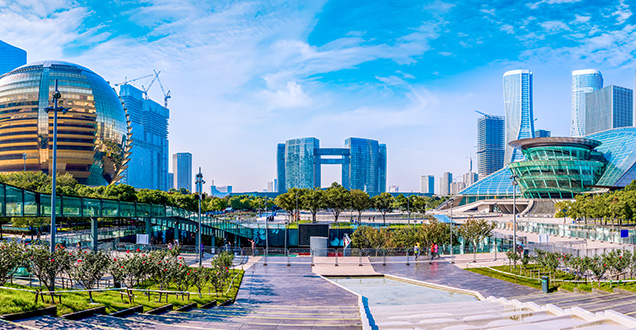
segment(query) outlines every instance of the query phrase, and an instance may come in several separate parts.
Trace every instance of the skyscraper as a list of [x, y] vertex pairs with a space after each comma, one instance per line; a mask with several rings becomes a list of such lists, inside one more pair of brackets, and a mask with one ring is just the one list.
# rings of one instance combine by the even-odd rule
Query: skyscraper
[[277, 154], [278, 192], [282, 193], [291, 188], [307, 188], [311, 189], [321, 186], [321, 165], [325, 164], [336, 165], [341, 165], [342, 171], [342, 186], [348, 189], [359, 189], [372, 194], [386, 191], [386, 170], [387, 158], [386, 145], [374, 140], [359, 138], [350, 138], [345, 141], [345, 148], [320, 148], [318, 139], [312, 137], [292, 139], [278, 145]]
[[168, 186], [167, 187], [168, 190], [172, 188], [174, 188], [174, 173], [169, 172], [167, 178], [168, 178], [167, 181]]
[[[359, 138], [350, 138], [345, 141], [345, 149], [349, 149], [349, 161], [343, 165], [343, 187], [350, 189], [356, 189], [371, 193], [377, 193], [386, 191], [386, 145], [378, 143], [378, 141], [374, 140]], [[349, 180], [344, 180], [346, 176]]]
[[192, 193], [192, 153], [179, 153], [173, 154], [173, 162], [174, 184], [175, 189], [185, 188]]
[[505, 151], [504, 144], [505, 136], [504, 131], [505, 116], [500, 116], [482, 114], [477, 121], [478, 130], [477, 143], [478, 173], [482, 178], [502, 168], [504, 164], [504, 155]]
[[445, 196], [450, 194], [451, 192], [451, 184], [453, 181], [453, 177], [452, 173], [449, 172], [445, 172], [439, 180], [439, 195], [441, 196]]
[[18, 48], [0, 40], [0, 75], [7, 73], [18, 67], [26, 64], [27, 54], [25, 50]]
[[173, 184], [168, 182], [169, 155], [168, 144], [168, 128], [169, 110], [155, 101], [143, 97], [143, 92], [130, 84], [122, 84], [120, 88], [119, 94], [129, 115], [132, 129], [132, 152], [128, 168], [124, 173], [122, 182], [137, 188], [168, 190]]
[[319, 157], [317, 151], [319, 148], [319, 140], [312, 137], [310, 138], [299, 138], [286, 141], [285, 146], [285, 173], [284, 178], [285, 184], [285, 188], [303, 188], [312, 189], [321, 185], [321, 174]]
[[572, 91], [571, 114], [571, 131], [570, 135], [574, 137], [580, 137], [590, 133], [586, 133], [586, 99], [585, 95], [596, 90], [603, 88], [603, 78], [599, 70], [592, 69], [588, 69], [584, 70], [577, 70], [572, 72]]
[[426, 194], [434, 194], [434, 176], [432, 175], [424, 175], [422, 176], [421, 177], [421, 193]]
[[535, 132], [535, 136], [536, 138], [545, 137], [551, 137], [551, 131], [542, 129], [537, 129]]
[[609, 129], [622, 127], [633, 126], [633, 91], [627, 88], [611, 85], [604, 88], [586, 94], [586, 114], [585, 133], [587, 135]]
[[504, 164], [523, 159], [522, 153], [518, 150], [511, 147], [509, 142], [525, 138], [534, 138], [533, 94], [533, 74], [528, 70], [523, 69], [521, 70], [514, 70], [504, 73], [503, 80], [504, 95], [505, 117], [505, 133], [506, 137], [505, 144], [505, 149]]

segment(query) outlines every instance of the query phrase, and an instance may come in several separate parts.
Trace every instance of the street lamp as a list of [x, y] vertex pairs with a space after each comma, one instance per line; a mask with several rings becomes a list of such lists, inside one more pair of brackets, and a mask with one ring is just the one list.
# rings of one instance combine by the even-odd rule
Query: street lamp
[[[517, 238], [516, 231], [517, 227], [516, 220], [516, 189], [518, 176], [517, 176], [513, 174], [510, 178], [512, 179], [513, 193], [513, 252], [516, 253], [517, 251]], [[516, 258], [515, 260], [515, 266], [516, 264]]]
[[203, 176], [201, 172], [201, 167], [199, 167], [199, 173], [196, 174], [196, 187], [199, 199], [198, 208], [198, 219], [197, 242], [197, 251], [199, 251], [199, 267], [202, 268], [202, 260], [203, 252], [201, 248], [202, 243], [201, 242], [201, 214], [202, 192], [202, 188], [204, 183]]
[[295, 191], [296, 195], [296, 212], [295, 216], [297, 223], [300, 219], [299, 204], [299, 201], [298, 190]]
[[407, 208], [408, 218], [407, 223], [410, 227], [410, 196], [408, 196], [407, 199]]
[[54, 101], [54, 106], [45, 108], [45, 112], [53, 111], [53, 146], [52, 159], [51, 172], [52, 180], [51, 203], [51, 214], [50, 237], [50, 251], [52, 255], [55, 250], [55, 241], [56, 227], [55, 223], [56, 219], [56, 173], [57, 151], [57, 115], [60, 110], [64, 115], [70, 108], [58, 107], [58, 100], [62, 97], [58, 89], [58, 81], [56, 78], [55, 83], [55, 91], [52, 96]]
[[450, 249], [451, 263], [454, 263], [454, 260], [452, 259], [453, 255], [453, 238], [452, 234], [453, 226], [453, 217], [452, 213], [454, 201], [454, 197], [449, 199], [450, 203]]
[[27, 154], [25, 153], [23, 153], [22, 156], [24, 163], [23, 172], [26, 172], [26, 164]]

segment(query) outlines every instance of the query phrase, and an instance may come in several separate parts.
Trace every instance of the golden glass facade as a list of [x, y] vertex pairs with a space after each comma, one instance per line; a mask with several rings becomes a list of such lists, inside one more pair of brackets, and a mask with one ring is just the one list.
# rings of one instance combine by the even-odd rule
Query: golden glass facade
[[[58, 113], [57, 171], [61, 173], [69, 172], [81, 183], [89, 185], [104, 185], [116, 182], [121, 178], [120, 174], [125, 168], [130, 149], [129, 144], [131, 134], [125, 111], [116, 93], [105, 80], [91, 70], [71, 63], [56, 61], [44, 61], [20, 67], [0, 77], [0, 172], [15, 172], [24, 170], [25, 166], [27, 171], [42, 171], [48, 175], [52, 157], [53, 112], [47, 113], [44, 108], [52, 105], [52, 97], [56, 78], [62, 98], [59, 105], [70, 109], [66, 114]], [[26, 153], [26, 161], [22, 157]]]

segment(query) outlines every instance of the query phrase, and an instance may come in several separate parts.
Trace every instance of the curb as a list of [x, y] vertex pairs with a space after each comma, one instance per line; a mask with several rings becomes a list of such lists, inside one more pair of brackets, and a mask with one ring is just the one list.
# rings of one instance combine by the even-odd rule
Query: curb
[[89, 309], [71, 313], [65, 314], [61, 316], [62, 318], [70, 320], [77, 320], [83, 318], [89, 317], [97, 314], [101, 315], [105, 315], [106, 313], [105, 306], [100, 306], [93, 308]]
[[189, 304], [188, 304], [176, 309], [175, 311], [180, 312], [184, 312], [188, 311], [197, 307], [197, 303], [191, 303]]
[[57, 306], [48, 307], [31, 311], [2, 315], [0, 318], [6, 320], [11, 321], [29, 318], [33, 317], [49, 315], [55, 317], [57, 314]]
[[144, 314], [148, 314], [155, 315], [160, 314], [165, 312], [173, 310], [173, 304], [168, 304], [148, 311]]
[[204, 304], [199, 308], [204, 309], [209, 309], [214, 307], [217, 306], [217, 301], [215, 300], [208, 303]]
[[109, 314], [109, 316], [118, 317], [124, 317], [135, 313], [139, 313], [143, 312], [143, 306], [141, 305], [140, 305], [133, 307], [129, 308], [119, 311]]

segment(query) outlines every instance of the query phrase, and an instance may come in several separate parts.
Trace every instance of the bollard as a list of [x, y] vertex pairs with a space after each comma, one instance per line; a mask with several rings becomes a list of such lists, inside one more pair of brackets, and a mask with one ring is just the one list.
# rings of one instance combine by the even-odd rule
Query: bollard
[[386, 266], [386, 250], [383, 250], [383, 266]]
[[264, 255], [264, 264], [262, 265], [267, 266], [267, 258], [268, 254], [268, 250], [266, 247]]
[[312, 267], [315, 266], [314, 259], [314, 255], [313, 250], [310, 251], [311, 257], [311, 265]]
[[362, 258], [361, 251], [359, 251], [359, 266], [362, 266]]
[[335, 266], [339, 266], [338, 263], [338, 253], [336, 249], [335, 256]]
[[406, 264], [407, 266], [411, 265], [409, 263], [409, 252], [407, 248], [406, 253]]
[[290, 259], [289, 250], [285, 251], [287, 252], [287, 265], [289, 268], [290, 264]]
[[496, 238], [495, 241], [493, 243], [494, 247], [495, 257], [493, 261], [497, 261], [497, 251]]

